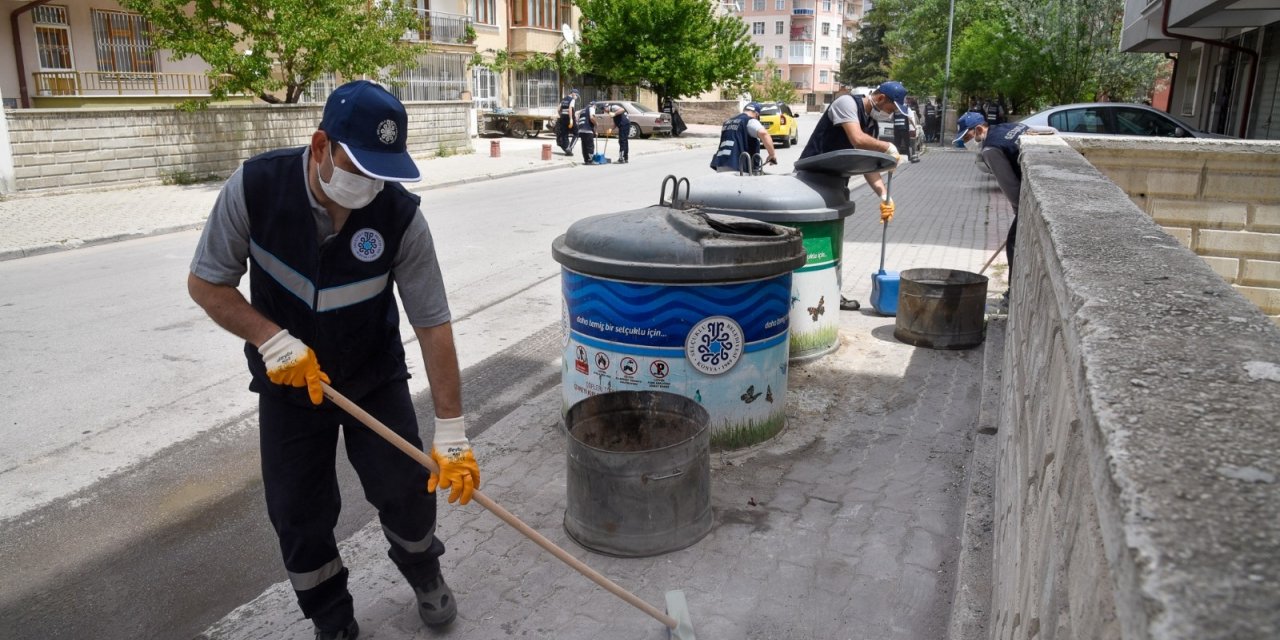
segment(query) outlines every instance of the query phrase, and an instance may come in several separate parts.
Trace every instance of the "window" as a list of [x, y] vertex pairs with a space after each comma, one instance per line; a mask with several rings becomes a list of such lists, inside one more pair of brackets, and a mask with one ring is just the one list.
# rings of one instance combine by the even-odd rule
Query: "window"
[[763, 70], [756, 70], [752, 72], [753, 80], [758, 83], [763, 81]]
[[514, 81], [515, 94], [512, 100], [512, 106], [516, 108], [547, 108], [558, 107], [560, 100], [557, 89], [558, 77], [556, 72], [550, 69], [534, 71], [516, 71]]
[[1087, 109], [1070, 109], [1051, 114], [1049, 118], [1049, 124], [1060, 131], [1084, 133], [1109, 133], [1099, 110], [1092, 108]]
[[149, 23], [140, 15], [113, 11], [92, 10], [92, 17], [98, 70], [109, 72], [153, 73], [157, 70], [156, 57], [151, 47]]
[[778, 59], [782, 59], [784, 54], [783, 53], [783, 46], [777, 44], [774, 48], [774, 58]]
[[478, 66], [472, 68], [473, 92], [473, 106], [478, 109], [492, 110], [500, 106], [498, 86], [499, 76], [491, 70]]
[[830, 48], [826, 46], [822, 46], [824, 47], [820, 47], [820, 60], [826, 61], [830, 59]]
[[763, 59], [763, 46], [754, 46], [754, 54], [756, 59]]
[[569, 22], [569, 3], [562, 0], [515, 0], [512, 5], [512, 25], [522, 27], [530, 27], [559, 30], [560, 25]]
[[32, 10], [39, 62], [41, 70], [73, 70], [72, 62], [70, 33], [66, 7], [59, 5], [39, 5]]
[[753, 0], [753, 11], [765, 11], [765, 0]]
[[785, 10], [785, 0], [775, 0], [775, 10]]
[[1116, 107], [1111, 109], [1115, 124], [1115, 132], [1124, 135], [1156, 136], [1165, 137], [1177, 137], [1179, 126], [1169, 119], [1157, 114], [1140, 109], [1132, 108]]
[[416, 66], [408, 67], [399, 70], [394, 78], [395, 82], [387, 89], [403, 102], [417, 101], [458, 100], [468, 87], [466, 68], [470, 57], [460, 54], [433, 51], [419, 57]]
[[821, 26], [821, 33], [824, 37], [830, 35], [830, 30], [831, 24], [827, 22], [823, 22]]
[[762, 20], [758, 22], [752, 22], [752, 31], [753, 35], [763, 35], [765, 32], [765, 24]]
[[775, 21], [775, 35], [779, 35], [784, 34], [785, 25], [785, 21]]
[[496, 0], [468, 0], [468, 11], [474, 22], [479, 24], [496, 25]]
[[828, 13], [832, 11], [832, 0], [823, 0], [823, 11]]
[[773, 72], [773, 76], [775, 80], [777, 79], [781, 79], [782, 75], [782, 71], [781, 69], [777, 69], [775, 68]]
[[827, 70], [820, 70], [819, 75], [819, 82], [825, 84], [829, 83], [829, 78], [830, 72]]
[[812, 43], [800, 42], [793, 42], [790, 46], [790, 62], [794, 64], [812, 64], [813, 48]]

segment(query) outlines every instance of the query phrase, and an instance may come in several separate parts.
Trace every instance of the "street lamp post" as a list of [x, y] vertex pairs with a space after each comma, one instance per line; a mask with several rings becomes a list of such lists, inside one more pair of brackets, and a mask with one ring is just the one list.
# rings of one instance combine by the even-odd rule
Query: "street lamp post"
[[954, 13], [955, 0], [950, 0], [945, 68], [944, 75], [944, 87], [940, 109], [939, 120], [939, 146], [946, 145], [943, 134], [945, 130], [945, 126], [947, 111], [949, 83]]

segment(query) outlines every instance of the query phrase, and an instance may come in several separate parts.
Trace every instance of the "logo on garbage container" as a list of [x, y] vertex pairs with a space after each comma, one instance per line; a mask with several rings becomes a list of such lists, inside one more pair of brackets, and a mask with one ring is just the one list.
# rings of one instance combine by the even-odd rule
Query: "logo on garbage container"
[[730, 318], [722, 316], [713, 316], [704, 319], [692, 328], [686, 338], [685, 345], [685, 354], [687, 359], [696, 370], [709, 375], [718, 375], [729, 371], [739, 360], [743, 352], [744, 334], [737, 322]]

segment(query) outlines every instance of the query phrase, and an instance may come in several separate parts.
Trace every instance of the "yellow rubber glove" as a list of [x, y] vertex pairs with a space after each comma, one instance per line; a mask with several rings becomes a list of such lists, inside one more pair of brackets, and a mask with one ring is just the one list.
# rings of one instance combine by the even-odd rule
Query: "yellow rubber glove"
[[320, 382], [329, 383], [330, 379], [320, 368], [315, 353], [302, 342], [289, 334], [287, 330], [281, 330], [258, 348], [266, 366], [267, 376], [273, 383], [295, 387], [307, 387], [310, 400], [315, 405], [320, 405], [323, 401], [323, 389]]
[[449, 503], [468, 504], [473, 493], [480, 485], [480, 473], [478, 465], [465, 434], [464, 417], [460, 417], [446, 419], [436, 418], [434, 439], [430, 455], [439, 467], [439, 473], [432, 473], [428, 481], [427, 490], [433, 493], [438, 489], [450, 489]]
[[895, 206], [891, 198], [880, 203], [880, 215], [881, 223], [884, 224], [892, 220], [895, 212]]
[[896, 145], [890, 144], [888, 150], [884, 152], [895, 159], [895, 165], [886, 170], [890, 172], [896, 171], [904, 161], [904, 158], [898, 150]]

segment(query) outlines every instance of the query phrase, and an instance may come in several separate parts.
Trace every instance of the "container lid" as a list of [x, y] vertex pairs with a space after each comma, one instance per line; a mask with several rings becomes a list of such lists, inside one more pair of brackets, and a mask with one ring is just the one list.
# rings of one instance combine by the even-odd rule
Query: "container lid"
[[733, 173], [719, 173], [695, 179], [689, 189], [688, 202], [710, 212], [737, 216], [781, 224], [833, 220], [846, 217], [854, 213], [854, 205], [849, 198], [848, 178], [892, 166], [895, 162], [891, 156], [878, 152], [853, 149], [828, 152], [795, 162], [796, 172], [792, 174], [755, 176]]
[[642, 209], [590, 217], [575, 223], [553, 242], [553, 258], [564, 266], [580, 273], [644, 282], [720, 282], [766, 278], [789, 272], [804, 265], [807, 256], [798, 230], [743, 218], [705, 213], [697, 209], [675, 209], [661, 204]]

